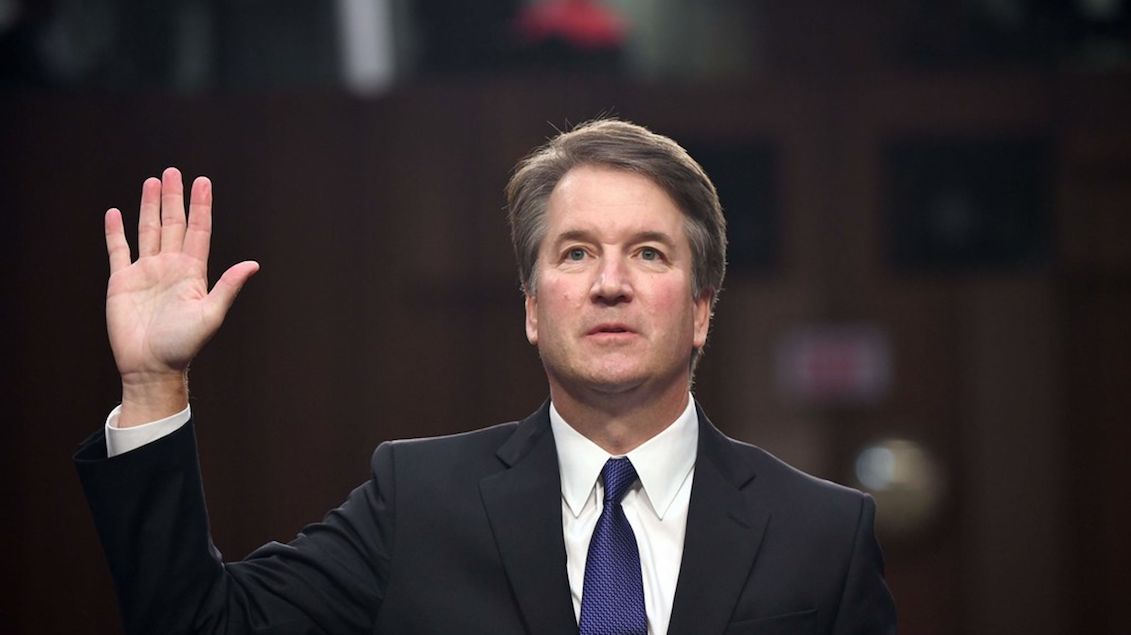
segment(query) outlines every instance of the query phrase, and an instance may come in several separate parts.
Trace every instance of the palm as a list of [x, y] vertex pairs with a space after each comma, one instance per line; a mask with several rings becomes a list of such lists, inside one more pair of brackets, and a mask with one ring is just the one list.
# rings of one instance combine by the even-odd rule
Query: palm
[[111, 345], [120, 368], [154, 372], [184, 369], [211, 329], [205, 317], [204, 303], [207, 293], [203, 263], [182, 254], [163, 254], [141, 259], [126, 269], [114, 273], [110, 278], [107, 291], [107, 321]]
[[259, 268], [253, 261], [240, 263], [227, 270], [210, 294], [207, 287], [207, 262], [211, 231], [211, 185], [205, 178], [194, 182], [187, 224], [185, 219], [182, 188], [178, 171], [169, 169], [161, 182], [151, 178], [144, 184], [139, 222], [139, 258], [131, 263], [120, 215], [115, 209], [106, 214], [106, 232], [111, 264], [106, 303], [108, 334], [118, 368], [124, 380], [181, 373], [217, 329], [243, 283]]

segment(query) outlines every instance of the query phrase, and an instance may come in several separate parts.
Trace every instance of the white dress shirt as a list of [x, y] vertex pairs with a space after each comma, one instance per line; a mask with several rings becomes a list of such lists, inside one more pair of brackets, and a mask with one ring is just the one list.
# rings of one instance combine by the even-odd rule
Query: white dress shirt
[[188, 422], [191, 416], [190, 407], [168, 417], [141, 425], [125, 428], [116, 427], [121, 407], [120, 405], [112, 410], [108, 416], [105, 423], [107, 456], [114, 457], [142, 446], [165, 436], [175, 431]]
[[[627, 454], [639, 477], [639, 482], [628, 490], [621, 504], [636, 539], [641, 559], [644, 595], [649, 635], [666, 635], [681, 563], [698, 437], [698, 421], [693, 399], [689, 398], [687, 407], [675, 421], [660, 433]], [[567, 556], [567, 570], [575, 616], [579, 620], [587, 555], [590, 539], [603, 505], [603, 486], [598, 477], [607, 460], [614, 457], [569, 426], [551, 403], [550, 416], [561, 471], [563, 532]]]
[[[681, 563], [698, 437], [698, 420], [693, 398], [689, 398], [687, 407], [674, 422], [658, 434], [627, 454], [638, 474], [640, 480], [628, 490], [621, 504], [635, 535], [641, 559], [642, 575], [649, 635], [666, 635]], [[567, 571], [575, 616], [579, 621], [585, 569], [589, 542], [603, 505], [603, 486], [598, 477], [606, 461], [614, 457], [569, 426], [551, 403], [549, 416], [558, 456], [562, 490], [562, 527], [567, 556]], [[140, 447], [176, 431], [190, 419], [190, 407], [164, 419], [128, 428], [117, 428], [120, 405], [108, 415], [105, 426], [108, 457], [113, 457]]]

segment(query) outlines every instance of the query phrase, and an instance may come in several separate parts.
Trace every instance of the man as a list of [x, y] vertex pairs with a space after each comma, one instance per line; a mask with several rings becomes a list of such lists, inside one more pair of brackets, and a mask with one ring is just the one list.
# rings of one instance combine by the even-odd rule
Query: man
[[180, 175], [171, 169], [144, 184], [139, 224], [139, 260], [131, 263], [118, 210], [105, 215], [111, 274], [107, 296], [108, 331], [123, 384], [123, 403], [75, 457], [113, 573], [126, 626], [132, 632], [663, 634], [894, 632], [894, 608], [882, 576], [882, 558], [873, 536], [873, 502], [858, 492], [803, 475], [756, 448], [726, 438], [713, 427], [689, 394], [694, 365], [703, 346], [725, 267], [725, 224], [713, 185], [695, 162], [673, 141], [628, 123], [606, 119], [586, 124], [555, 138], [522, 162], [507, 187], [508, 209], [525, 300], [526, 332], [543, 360], [551, 399], [525, 420], [449, 437], [381, 444], [372, 457], [373, 477], [321, 522], [306, 528], [289, 544], [268, 543], [240, 563], [221, 564], [209, 536], [187, 400], [185, 370], [258, 266], [254, 261], [234, 264], [208, 293], [205, 272], [210, 232], [211, 194], [207, 179], [195, 181], [186, 225]]

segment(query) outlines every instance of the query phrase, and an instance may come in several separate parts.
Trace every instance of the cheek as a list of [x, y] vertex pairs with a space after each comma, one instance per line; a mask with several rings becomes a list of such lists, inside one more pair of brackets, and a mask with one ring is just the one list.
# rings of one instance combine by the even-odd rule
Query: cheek
[[579, 293], [577, 284], [570, 284], [570, 280], [555, 276], [547, 276], [540, 281], [539, 292], [542, 306], [549, 311], [567, 309], [576, 305], [579, 297], [584, 297], [584, 293]]
[[684, 315], [689, 313], [689, 291], [684, 285], [664, 285], [653, 290], [653, 300], [654, 312], [662, 316], [668, 316], [673, 319], [679, 315], [681, 319]]
[[654, 295], [650, 313], [653, 323], [674, 334], [693, 334], [695, 329], [695, 305], [689, 297], [690, 291], [686, 286], [680, 285], [657, 289]]
[[554, 280], [547, 279], [540, 283], [538, 291], [538, 299], [535, 310], [539, 328], [543, 336], [562, 330], [562, 326], [572, 320], [580, 313], [576, 297], [566, 285], [556, 284]]

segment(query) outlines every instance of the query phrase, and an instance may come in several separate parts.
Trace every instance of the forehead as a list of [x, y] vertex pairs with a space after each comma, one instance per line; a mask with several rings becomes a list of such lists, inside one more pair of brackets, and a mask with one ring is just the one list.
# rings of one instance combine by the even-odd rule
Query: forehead
[[588, 232], [603, 241], [614, 242], [626, 236], [648, 232], [658, 232], [666, 234], [675, 242], [686, 245], [687, 241], [683, 228], [684, 214], [664, 189], [645, 175], [609, 167], [585, 165], [573, 168], [562, 177], [550, 195], [547, 205], [547, 240], [554, 241], [564, 233]]

